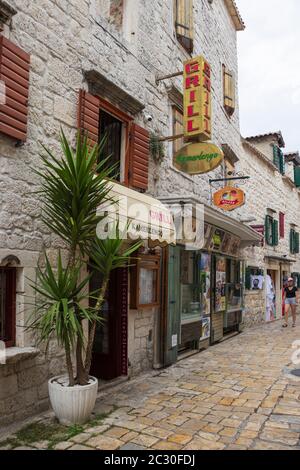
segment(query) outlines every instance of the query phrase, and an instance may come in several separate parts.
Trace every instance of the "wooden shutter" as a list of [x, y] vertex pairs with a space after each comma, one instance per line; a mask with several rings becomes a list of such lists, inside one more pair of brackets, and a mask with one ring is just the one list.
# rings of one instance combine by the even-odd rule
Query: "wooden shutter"
[[6, 38], [0, 35], [0, 79], [5, 85], [5, 103], [0, 105], [0, 132], [19, 141], [25, 141], [27, 137], [28, 104], [29, 90], [29, 81], [30, 55], [10, 41]]
[[273, 245], [273, 220], [271, 216], [267, 215], [265, 221], [265, 239], [267, 244], [271, 246]]
[[224, 105], [225, 109], [230, 116], [234, 113], [235, 109], [235, 82], [234, 73], [228, 69], [224, 64], [223, 66], [223, 75], [224, 97]]
[[290, 251], [293, 255], [295, 252], [295, 232], [292, 228], [290, 231]]
[[280, 238], [284, 238], [285, 236], [285, 214], [281, 212], [279, 214], [279, 230]]
[[189, 52], [193, 51], [194, 30], [193, 19], [193, 0], [174, 0], [175, 10], [175, 26], [177, 38], [184, 48]]
[[129, 186], [130, 186], [136, 189], [147, 190], [148, 188], [148, 169], [149, 163], [150, 141], [149, 132], [145, 129], [133, 123], [131, 126], [130, 137], [130, 149], [129, 172]]
[[79, 95], [78, 118], [78, 128], [84, 136], [88, 136], [89, 142], [92, 147], [99, 143], [99, 116], [100, 112], [99, 109], [100, 103], [99, 98], [92, 95], [84, 90], [80, 90]]
[[294, 166], [294, 181], [297, 188], [299, 188], [300, 186], [300, 167], [298, 166]]
[[273, 220], [272, 229], [272, 245], [274, 246], [278, 246], [279, 242], [279, 224], [277, 220]]
[[284, 155], [282, 151], [277, 145], [273, 145], [273, 162], [274, 164], [278, 169], [283, 176], [285, 173], [285, 159]]
[[300, 236], [298, 232], [295, 232], [294, 237], [294, 252], [295, 254], [299, 254], [300, 248]]
[[250, 267], [247, 267], [245, 271], [245, 289], [247, 290], [251, 290], [251, 273], [252, 271]]

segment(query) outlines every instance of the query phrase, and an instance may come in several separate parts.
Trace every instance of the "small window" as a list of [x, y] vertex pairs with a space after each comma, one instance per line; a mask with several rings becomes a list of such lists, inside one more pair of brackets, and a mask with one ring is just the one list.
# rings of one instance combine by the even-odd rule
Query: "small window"
[[291, 254], [299, 254], [300, 250], [300, 236], [298, 232], [297, 232], [293, 229], [291, 229], [290, 234], [290, 250]]
[[174, 8], [175, 26], [176, 34], [177, 38], [180, 43], [187, 51], [187, 52], [192, 53], [193, 49], [194, 32], [193, 15], [193, 0], [174, 0]]
[[159, 296], [160, 276], [160, 256], [154, 255], [137, 255], [141, 257], [137, 261], [135, 266], [132, 266], [131, 271], [130, 283], [131, 287], [130, 300], [130, 307], [133, 309], [141, 309], [159, 305], [160, 300]]
[[[183, 135], [184, 131], [183, 116], [183, 112], [178, 109], [178, 108], [174, 106], [173, 109], [173, 134], [174, 136], [179, 135]], [[173, 151], [174, 155], [183, 147], [184, 143], [184, 139], [183, 137], [179, 139], [176, 139], [173, 143]]]
[[225, 178], [229, 178], [234, 177], [235, 173], [235, 166], [233, 162], [229, 159], [225, 157], [224, 161], [225, 177]]
[[15, 330], [16, 322], [15, 318], [16, 312], [16, 268], [0, 268], [0, 340], [5, 342], [6, 346], [10, 347], [14, 345], [15, 339]]
[[114, 167], [113, 176], [114, 180], [121, 181], [122, 177], [121, 172], [121, 162], [122, 140], [122, 131], [123, 123], [118, 119], [111, 114], [105, 111], [101, 110], [100, 113], [100, 142], [105, 137], [105, 143], [100, 157], [107, 160], [109, 167]]
[[235, 93], [235, 82], [234, 73], [228, 69], [224, 64], [223, 67], [223, 76], [224, 98], [224, 107], [228, 115], [231, 116], [234, 114], [235, 108], [235, 100], [236, 102]]
[[278, 145], [273, 145], [273, 162], [274, 164], [277, 168], [279, 172], [283, 175], [285, 175], [285, 157], [282, 151]]
[[279, 222], [276, 220], [271, 216], [267, 215], [266, 217], [265, 224], [265, 238], [267, 245], [272, 246], [278, 246], [279, 242]]

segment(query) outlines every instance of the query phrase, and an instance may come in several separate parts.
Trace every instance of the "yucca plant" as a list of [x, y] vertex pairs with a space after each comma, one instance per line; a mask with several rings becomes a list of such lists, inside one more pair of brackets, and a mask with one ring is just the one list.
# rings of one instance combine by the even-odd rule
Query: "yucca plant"
[[[45, 147], [41, 155], [42, 169], [34, 170], [41, 180], [40, 196], [43, 204], [43, 221], [52, 232], [62, 238], [68, 251], [68, 266], [63, 267], [62, 258], [59, 252], [56, 269], [52, 267], [47, 257], [44, 271], [39, 268], [34, 288], [38, 298], [35, 318], [29, 326], [39, 331], [41, 340], [49, 340], [52, 335], [56, 335], [58, 341], [65, 349], [70, 387], [76, 384], [84, 385], [88, 383], [96, 325], [101, 319], [101, 311], [110, 276], [110, 272], [114, 269], [126, 266], [130, 257], [141, 244], [137, 243], [130, 248], [123, 250], [123, 240], [119, 235], [113, 240], [108, 239], [100, 240], [96, 234], [97, 226], [104, 216], [97, 213], [97, 209], [106, 202], [115, 203], [110, 197], [111, 184], [109, 178], [114, 172], [115, 168], [107, 168], [107, 160], [99, 159], [105, 140], [90, 149], [87, 139], [78, 134], [75, 152], [67, 140], [62, 130], [60, 138], [62, 154], [59, 158]], [[96, 292], [90, 294], [87, 289], [91, 274], [83, 274], [83, 269], [86, 265], [87, 260], [91, 260], [92, 268], [102, 273], [102, 282]], [[89, 328], [88, 339], [83, 336], [83, 320], [88, 320]], [[76, 370], [75, 375], [72, 360], [72, 351], [76, 351]], [[90, 308], [91, 298], [93, 298], [95, 306]]]

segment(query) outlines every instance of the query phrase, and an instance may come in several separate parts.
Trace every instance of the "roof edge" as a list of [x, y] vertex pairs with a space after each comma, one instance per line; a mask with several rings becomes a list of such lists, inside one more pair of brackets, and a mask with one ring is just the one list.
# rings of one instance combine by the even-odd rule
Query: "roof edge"
[[224, 0], [226, 6], [229, 12], [234, 24], [237, 31], [244, 31], [246, 27], [246, 26], [243, 20], [236, 4], [235, 0]]

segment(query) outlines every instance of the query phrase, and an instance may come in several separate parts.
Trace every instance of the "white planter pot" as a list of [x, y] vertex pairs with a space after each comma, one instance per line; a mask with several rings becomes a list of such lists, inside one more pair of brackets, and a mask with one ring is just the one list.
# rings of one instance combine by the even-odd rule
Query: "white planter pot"
[[74, 387], [68, 387], [68, 378], [65, 376], [58, 376], [60, 377], [55, 377], [49, 380], [48, 384], [49, 394], [51, 405], [59, 422], [64, 425], [83, 424], [88, 421], [94, 408], [97, 395], [98, 385], [98, 381], [95, 377], [90, 377], [90, 382], [88, 385], [84, 386], [75, 385]]

